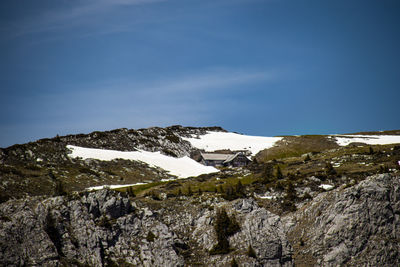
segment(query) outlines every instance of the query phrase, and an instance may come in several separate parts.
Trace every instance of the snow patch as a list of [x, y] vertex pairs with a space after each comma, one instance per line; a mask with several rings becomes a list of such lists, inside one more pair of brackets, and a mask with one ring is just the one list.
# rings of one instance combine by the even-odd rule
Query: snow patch
[[267, 199], [271, 200], [276, 198], [275, 197], [271, 195], [267, 194], [269, 193], [267, 191], [266, 193], [261, 195], [255, 194], [256, 197], [262, 199]]
[[365, 143], [371, 145], [382, 145], [400, 143], [400, 135], [342, 135], [338, 136], [335, 136], [336, 141], [338, 145], [343, 146], [345, 146], [349, 144], [354, 142], [361, 143]]
[[274, 146], [276, 142], [281, 140], [283, 137], [273, 137], [251, 136], [228, 132], [216, 132], [209, 131], [207, 134], [199, 136], [198, 138], [192, 137], [191, 138], [183, 137], [181, 138], [191, 143], [192, 146], [199, 149], [204, 149], [205, 151], [210, 152], [218, 150], [229, 149], [233, 151], [240, 150], [248, 150], [254, 155], [260, 151]]
[[327, 184], [322, 184], [318, 186], [320, 187], [318, 188], [323, 188], [325, 190], [329, 190], [333, 188], [334, 186]]
[[164, 155], [159, 152], [150, 152], [141, 150], [129, 152], [111, 150], [88, 148], [79, 147], [77, 146], [67, 145], [68, 149], [72, 150], [72, 154], [67, 155], [72, 158], [93, 159], [108, 161], [119, 159], [141, 161], [148, 164], [153, 167], [158, 167], [167, 171], [172, 175], [176, 176], [179, 178], [183, 178], [216, 172], [219, 172], [216, 168], [209, 166], [205, 166], [186, 156], [180, 158], [176, 158]]
[[133, 184], [117, 185], [107, 185], [95, 186], [86, 188], [87, 191], [91, 191], [100, 190], [106, 188], [113, 189], [127, 187], [133, 186], [147, 184], [145, 183], [137, 183]]

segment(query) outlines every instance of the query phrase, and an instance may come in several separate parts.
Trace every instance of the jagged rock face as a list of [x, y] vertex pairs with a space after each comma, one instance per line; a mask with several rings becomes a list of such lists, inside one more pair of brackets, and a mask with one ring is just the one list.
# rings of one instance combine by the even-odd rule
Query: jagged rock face
[[[24, 200], [13, 200], [0, 204], [0, 265], [9, 266], [57, 266], [61, 264], [69, 266], [89, 265], [94, 266], [106, 266], [114, 264], [140, 266], [229, 266], [233, 259], [241, 266], [398, 266], [400, 256], [400, 180], [394, 175], [385, 174], [372, 176], [352, 187], [346, 188], [342, 187], [319, 195], [296, 212], [281, 217], [266, 210], [250, 197], [229, 202], [217, 197], [206, 196], [186, 197], [156, 201], [131, 200], [111, 190], [105, 190], [62, 197], [44, 198], [28, 198]], [[235, 217], [240, 227], [239, 231], [229, 237], [230, 253], [219, 255], [210, 255], [209, 251], [217, 244], [217, 235], [215, 231], [216, 211], [224, 207], [230, 217]], [[249, 245], [253, 248], [255, 257], [250, 257], [248, 251]]]
[[370, 177], [357, 185], [349, 188], [343, 187], [317, 197], [307, 206], [296, 214], [295, 219], [296, 224], [291, 230], [291, 235], [299, 237], [291, 239], [304, 243], [295, 257], [306, 266], [312, 263], [319, 266], [396, 266], [400, 263], [400, 185], [399, 177], [387, 174], [383, 174]]
[[[34, 199], [4, 203], [0, 208], [1, 215], [0, 248], [0, 265], [9, 266], [56, 266], [60, 263], [70, 266], [86, 264], [92, 266], [107, 266], [113, 264], [131, 264], [135, 266], [183, 266], [183, 258], [174, 251], [173, 244], [182, 242], [166, 226], [155, 219], [150, 212], [135, 209], [127, 198], [123, 198], [111, 191], [103, 190], [72, 200], [60, 197], [42, 200]], [[155, 235], [154, 241], [146, 237], [150, 231]]]
[[242, 201], [237, 202], [233, 207], [244, 215], [242, 226], [242, 231], [232, 238], [233, 243], [243, 248], [247, 248], [251, 245], [255, 252], [258, 261], [256, 265], [246, 265], [249, 266], [256, 266], [261, 264], [265, 266], [292, 266], [292, 248], [287, 239], [284, 227], [279, 216], [276, 215], [269, 212], [263, 208], [259, 208], [253, 199], [245, 199]]
[[[57, 264], [76, 265], [107, 266], [111, 264], [131, 264], [135, 266], [181, 266], [199, 263], [205, 266], [220, 266], [229, 265], [233, 257], [243, 266], [292, 266], [290, 245], [285, 237], [282, 224], [279, 217], [261, 208], [251, 199], [240, 200], [232, 205], [228, 202], [218, 203], [226, 208], [231, 215], [236, 216], [242, 230], [230, 238], [230, 245], [235, 254], [209, 256], [209, 250], [217, 243], [214, 228], [215, 210], [208, 210], [189, 203], [184, 203], [187, 207], [175, 212], [165, 209], [153, 210], [146, 206], [139, 207], [125, 198], [109, 190], [101, 190], [71, 199], [60, 197], [45, 199], [31, 198], [25, 201], [10, 201], [0, 206], [1, 223], [0, 234], [0, 265], [13, 266], [27, 265], [34, 266], [57, 266]], [[257, 254], [257, 260], [245, 255], [250, 243]]]

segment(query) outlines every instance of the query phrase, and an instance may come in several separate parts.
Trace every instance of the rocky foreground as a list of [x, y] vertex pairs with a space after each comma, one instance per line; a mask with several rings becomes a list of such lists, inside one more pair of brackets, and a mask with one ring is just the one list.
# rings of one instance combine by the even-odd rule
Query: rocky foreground
[[[393, 174], [372, 175], [355, 186], [344, 186], [319, 195], [296, 211], [282, 216], [271, 213], [251, 198], [228, 201], [205, 194], [191, 197], [183, 196], [173, 200], [144, 201], [109, 190], [55, 197], [29, 197], [0, 204], [0, 266], [193, 266], [230, 266], [236, 263], [240, 266], [397, 266], [400, 262], [400, 178]], [[224, 221], [229, 229], [231, 221], [237, 223], [238, 228], [225, 236], [228, 242], [229, 250], [220, 253], [214, 248], [223, 241], [217, 226], [217, 216], [225, 209], [229, 219]]]

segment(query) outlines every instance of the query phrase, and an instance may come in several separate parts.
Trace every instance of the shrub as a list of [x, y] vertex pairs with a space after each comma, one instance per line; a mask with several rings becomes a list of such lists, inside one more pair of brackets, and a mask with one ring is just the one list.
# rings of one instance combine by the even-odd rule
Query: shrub
[[160, 195], [155, 191], [154, 190], [150, 192], [150, 195], [153, 200], [155, 200], [159, 201], [162, 199], [158, 196]]
[[146, 240], [149, 242], [154, 242], [154, 241], [156, 237], [152, 231], [149, 231], [146, 237]]
[[245, 196], [244, 189], [244, 187], [240, 180], [239, 180], [235, 187], [229, 186], [226, 187], [225, 191], [222, 195], [223, 198], [230, 201], [241, 197]]
[[273, 168], [271, 164], [267, 164], [266, 166], [265, 164], [262, 174], [262, 182], [263, 184], [267, 184], [273, 181], [274, 180], [273, 173]]
[[389, 167], [387, 165], [383, 166], [381, 164], [379, 172], [382, 173], [388, 173], [389, 171]]
[[292, 212], [296, 211], [297, 209], [293, 201], [288, 201], [286, 198], [281, 205], [282, 210]]
[[135, 195], [133, 190], [132, 187], [128, 187], [127, 192], [128, 196], [132, 197], [136, 197], [136, 195]]
[[334, 175], [336, 174], [336, 170], [335, 170], [330, 162], [326, 162], [325, 171], [327, 175]]
[[115, 220], [111, 219], [110, 220], [107, 216], [103, 215], [99, 218], [99, 221], [97, 222], [97, 226], [105, 228], [111, 230], [112, 228], [112, 224], [115, 223]]
[[279, 165], [278, 165], [276, 169], [276, 177], [278, 180], [283, 179], [283, 175]]
[[165, 138], [173, 143], [179, 143], [180, 139], [178, 136], [171, 134], [172, 135], [167, 135]]
[[275, 190], [279, 191], [283, 191], [284, 189], [284, 188], [281, 182], [279, 181], [277, 182], [276, 182], [275, 186]]
[[304, 192], [303, 200], [310, 199], [312, 199], [312, 197], [307, 191], [305, 194]]
[[245, 195], [244, 191], [244, 187], [240, 180], [239, 180], [237, 184], [236, 183], [235, 191], [236, 189], [236, 194], [241, 197]]
[[193, 194], [193, 190], [192, 192], [191, 186], [188, 186], [188, 191], [187, 195], [190, 196], [194, 195]]
[[234, 188], [232, 186], [228, 186], [225, 188], [225, 192], [222, 195], [223, 198], [230, 201], [236, 199], [235, 192], [234, 193]]
[[168, 149], [163, 149], [162, 152], [168, 156], [177, 157], [176, 153], [175, 153], [172, 151]]
[[56, 180], [55, 183], [54, 197], [55, 196], [63, 196], [67, 195], [67, 191], [66, 191], [64, 186], [62, 182], [60, 180]]
[[374, 151], [372, 147], [370, 146], [369, 145], [369, 150], [368, 154], [371, 155], [375, 154], [374, 153]]
[[288, 201], [292, 201], [292, 202], [296, 200], [297, 196], [296, 197], [296, 192], [292, 183], [292, 182], [289, 181], [286, 188], [286, 198]]
[[223, 194], [224, 193], [224, 189], [221, 185], [219, 186], [218, 187], [218, 192]]

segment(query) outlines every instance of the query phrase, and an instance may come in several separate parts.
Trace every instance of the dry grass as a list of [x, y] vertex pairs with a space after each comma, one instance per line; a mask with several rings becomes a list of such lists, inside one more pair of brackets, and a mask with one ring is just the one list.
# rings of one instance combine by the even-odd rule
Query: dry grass
[[259, 162], [266, 162], [270, 160], [277, 159], [281, 159], [291, 157], [298, 157], [306, 153], [314, 152], [315, 153], [340, 147], [336, 143], [325, 136], [319, 135], [306, 135], [304, 136], [292, 136], [284, 137], [281, 141], [277, 142], [275, 146], [271, 148], [261, 151], [256, 157]]

